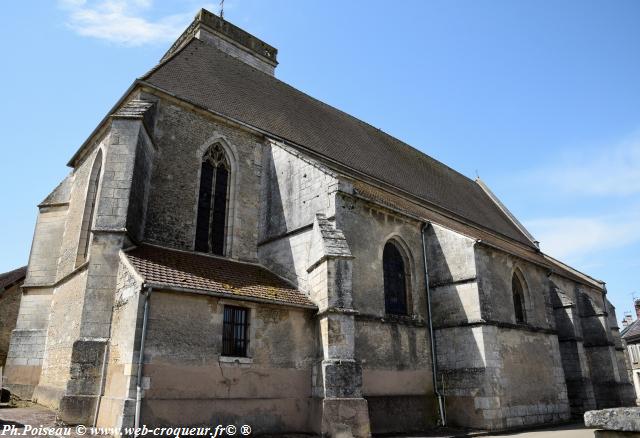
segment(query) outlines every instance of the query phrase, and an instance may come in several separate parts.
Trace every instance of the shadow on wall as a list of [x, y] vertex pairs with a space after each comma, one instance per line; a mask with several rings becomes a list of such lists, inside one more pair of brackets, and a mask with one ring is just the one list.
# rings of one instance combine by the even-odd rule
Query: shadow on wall
[[430, 226], [425, 233], [427, 244], [427, 259], [432, 306], [432, 317], [436, 340], [436, 348], [438, 365], [437, 386], [444, 395], [448, 424], [455, 426], [483, 427], [485, 423], [478, 401], [483, 397], [492, 396], [486, 391], [485, 382], [488, 380], [481, 327], [473, 328], [467, 325], [470, 313], [479, 313], [479, 299], [475, 273], [471, 274], [468, 267], [451, 265], [456, 262], [465, 263], [465, 257], [459, 259], [451, 256], [458, 251], [473, 251], [466, 239], [447, 231], [437, 231]]
[[617, 359], [615, 353], [615, 345], [604, 307], [603, 297], [599, 293], [595, 299], [587, 291], [576, 288], [576, 295], [586, 354], [590, 368], [596, 402], [598, 409], [623, 406], [627, 401], [624, 396], [625, 389], [619, 373]]
[[261, 186], [264, 209], [261, 213], [259, 225], [259, 237], [258, 255], [261, 262], [276, 273], [294, 283], [295, 287], [302, 287], [296, 272], [291, 237], [278, 238], [289, 231], [283, 196], [280, 189], [285, 190], [284, 196], [290, 199], [292, 187], [284, 182], [281, 182], [275, 166], [272, 149], [265, 150], [263, 166], [264, 171]]
[[[572, 416], [576, 417], [581, 416], [585, 411], [596, 409], [592, 383], [586, 363], [586, 357], [582, 342], [582, 332], [578, 307], [575, 298], [564, 292], [559, 285], [550, 281], [552, 306], [554, 310], [554, 315], [559, 341], [559, 345], [561, 358]], [[573, 294], [579, 293], [576, 287]]]

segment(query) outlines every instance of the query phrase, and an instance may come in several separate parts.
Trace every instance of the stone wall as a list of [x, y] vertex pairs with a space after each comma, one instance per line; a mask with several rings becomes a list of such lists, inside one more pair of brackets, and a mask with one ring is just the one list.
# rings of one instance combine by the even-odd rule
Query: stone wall
[[477, 277], [475, 253], [475, 240], [433, 223], [425, 232], [426, 237], [429, 283], [432, 300], [432, 311], [437, 353], [439, 386], [444, 394], [448, 422], [453, 425], [484, 428], [487, 421], [482, 414], [484, 410], [493, 408], [492, 404], [497, 398], [494, 390], [487, 383], [495, 379], [495, 369], [487, 369], [485, 342], [488, 335], [486, 327], [475, 325], [482, 321], [482, 309]]
[[576, 283], [558, 275], [552, 275], [550, 279], [555, 318], [563, 366], [572, 415], [576, 417], [580, 416], [586, 411], [596, 407], [591, 376], [591, 371], [587, 361], [581, 322], [576, 299], [576, 291], [578, 287]]
[[[311, 370], [317, 354], [314, 323], [308, 311], [278, 306], [259, 305], [199, 295], [154, 291], [150, 297], [150, 309], [143, 370], [145, 387], [142, 409], [142, 422], [150, 426], [177, 425], [250, 424], [254, 433], [310, 432], [315, 429], [312, 425]], [[250, 309], [250, 338], [248, 358], [221, 358], [223, 308], [225, 304], [239, 305]]]
[[153, 160], [155, 152], [154, 146], [145, 129], [140, 129], [134, 163], [133, 174], [129, 204], [130, 206], [127, 217], [127, 223], [126, 227], [130, 238], [136, 242], [142, 241], [144, 237], [144, 231], [146, 220], [146, 214], [148, 197], [151, 186], [150, 181], [153, 168]]
[[628, 375], [618, 353], [622, 349], [615, 319], [615, 310], [608, 306], [606, 298], [602, 290], [583, 285], [578, 285], [575, 289], [575, 299], [577, 303], [587, 360], [590, 369], [597, 409], [631, 405], [633, 401], [632, 390]]
[[[495, 395], [500, 399], [495, 411], [482, 412], [492, 428], [501, 428], [562, 421], [569, 419], [569, 405], [559, 344], [555, 326], [552, 301], [546, 269], [478, 243], [475, 248], [483, 319], [494, 325], [488, 329], [485, 345], [486, 368], [494, 368], [498, 381], [493, 383]], [[512, 277], [516, 269], [523, 280], [525, 323], [516, 323], [512, 294]]]
[[218, 142], [224, 147], [231, 165], [230, 184], [230, 196], [228, 208], [226, 255], [238, 259], [255, 261], [257, 257], [258, 223], [258, 214], [260, 210], [260, 180], [262, 169], [262, 145], [260, 139], [244, 131], [212, 120], [160, 99], [156, 105], [156, 120], [153, 138], [156, 148], [154, 155], [146, 215], [145, 240], [164, 246], [192, 251], [194, 247], [199, 176], [203, 156], [208, 147]]
[[12, 286], [0, 293], [0, 367], [4, 367], [9, 347], [11, 337], [11, 333], [16, 326], [22, 293], [21, 288], [22, 281], [20, 283]]
[[39, 210], [29, 260], [27, 275], [25, 282], [32, 285], [49, 285], [55, 282], [57, 278], [58, 266], [61, 245], [64, 233], [67, 215], [68, 205], [58, 205], [56, 206], [42, 206]]
[[123, 254], [121, 252], [117, 280], [110, 338], [108, 343], [106, 372], [104, 378], [104, 386], [100, 403], [97, 421], [97, 425], [103, 427], [133, 427], [135, 409], [137, 365], [139, 357], [140, 338], [143, 314], [144, 297], [141, 293], [142, 287], [142, 280], [136, 275]]
[[54, 190], [40, 206], [34, 234], [26, 277], [23, 287], [23, 298], [20, 304], [16, 326], [12, 333], [10, 346], [3, 378], [6, 387], [21, 398], [30, 399], [36, 386], [39, 382], [50, 315], [50, 306], [54, 285], [58, 277], [58, 262], [68, 214], [68, 198], [74, 178], [72, 173]]
[[[368, 402], [372, 433], [386, 433], [424, 430], [436, 423], [437, 415], [431, 367], [431, 354], [428, 330], [420, 222], [382, 207], [340, 192], [336, 200], [336, 226], [343, 231], [353, 257], [352, 292], [354, 309], [358, 312], [355, 317], [355, 356], [362, 366], [362, 393]], [[386, 315], [385, 308], [382, 257], [384, 246], [390, 240], [401, 249], [405, 260], [407, 275], [407, 302], [408, 314], [404, 316]]]
[[[59, 280], [68, 275], [77, 267], [79, 244], [81, 230], [87, 196], [88, 185], [91, 173], [95, 160], [99, 157], [99, 152], [105, 148], [110, 140], [108, 136], [104, 136], [100, 141], [96, 142], [91, 152], [73, 171], [69, 201], [64, 224], [64, 232], [60, 243], [51, 249], [57, 249], [58, 255], [55, 259], [57, 262], [57, 273], [56, 280]], [[103, 180], [100, 184], [100, 190], [105, 187]], [[102, 174], [104, 175], [105, 169], [102, 165]], [[99, 208], [99, 201], [96, 208]]]
[[277, 142], [267, 142], [262, 166], [264, 170], [261, 185], [260, 225], [258, 254], [260, 262], [275, 272], [293, 282], [302, 290], [308, 290], [307, 279], [308, 275], [311, 228], [318, 212], [332, 218], [335, 214], [335, 192], [338, 186], [338, 181], [333, 173], [316, 162]]
[[38, 385], [33, 396], [33, 400], [52, 408], [57, 409], [62, 398], [66, 392], [67, 384], [70, 374], [70, 365], [74, 342], [79, 336], [82, 306], [82, 298], [86, 281], [86, 270], [57, 286], [53, 292], [49, 309], [50, 314], [46, 334], [47, 343], [43, 353], [42, 369]]

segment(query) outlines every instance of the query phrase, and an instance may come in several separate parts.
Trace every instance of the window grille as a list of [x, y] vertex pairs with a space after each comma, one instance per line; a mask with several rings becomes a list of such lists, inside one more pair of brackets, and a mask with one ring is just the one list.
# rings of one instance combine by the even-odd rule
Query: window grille
[[223, 331], [223, 341], [222, 356], [246, 357], [249, 342], [248, 335], [249, 320], [248, 322], [249, 309], [235, 306], [224, 306]]

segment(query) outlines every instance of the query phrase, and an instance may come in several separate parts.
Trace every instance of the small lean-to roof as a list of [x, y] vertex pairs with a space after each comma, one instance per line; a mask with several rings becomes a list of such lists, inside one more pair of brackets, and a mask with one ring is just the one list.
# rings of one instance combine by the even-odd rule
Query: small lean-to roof
[[630, 341], [635, 340], [640, 341], [640, 319], [637, 319], [631, 323], [620, 332], [621, 338], [626, 341]]
[[25, 278], [27, 270], [27, 265], [8, 272], [0, 274], [0, 294], [5, 290], [13, 286], [21, 281]]
[[383, 182], [423, 201], [480, 226], [531, 247], [533, 243], [500, 209], [478, 184], [463, 175], [384, 132], [328, 105], [323, 103], [197, 39], [193, 39], [142, 78], [141, 82], [157, 88], [185, 101], [237, 121], [301, 147], [351, 170]]
[[126, 252], [125, 255], [133, 267], [146, 283], [154, 287], [171, 289], [175, 288], [215, 294], [240, 299], [254, 300], [311, 308], [316, 307], [305, 294], [284, 280], [260, 265], [235, 261], [220, 257], [170, 249], [149, 245], [143, 245]]

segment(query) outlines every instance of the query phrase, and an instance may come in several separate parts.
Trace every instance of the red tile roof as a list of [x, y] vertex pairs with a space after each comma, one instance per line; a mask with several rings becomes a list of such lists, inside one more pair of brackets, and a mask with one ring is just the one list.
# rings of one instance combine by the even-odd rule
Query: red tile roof
[[153, 286], [170, 288], [175, 287], [232, 296], [240, 298], [261, 300], [282, 304], [316, 308], [306, 295], [284, 280], [260, 265], [240, 262], [219, 257], [163, 248], [149, 245], [143, 245], [124, 253], [135, 269], [143, 277], [145, 282]]

